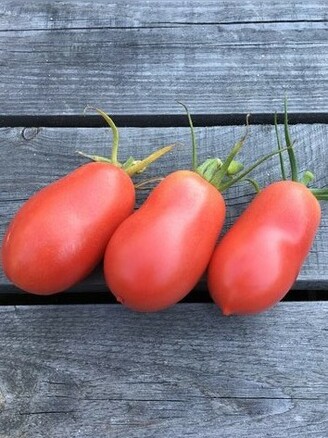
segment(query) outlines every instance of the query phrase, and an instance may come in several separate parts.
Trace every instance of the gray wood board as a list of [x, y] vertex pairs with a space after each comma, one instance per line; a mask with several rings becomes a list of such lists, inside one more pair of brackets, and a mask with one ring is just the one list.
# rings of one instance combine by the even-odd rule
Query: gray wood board
[[258, 22], [322, 21], [327, 20], [327, 5], [325, 0], [314, 0], [309, 4], [296, 0], [292, 4], [281, 0], [277, 0], [257, 4], [250, 0], [223, 0], [219, 2], [215, 0], [191, 0], [185, 2], [149, 0], [146, 2], [139, 0], [110, 1], [102, 0], [87, 1], [83, 0], [69, 0], [54, 2], [50, 0], [42, 1], [34, 0], [27, 3], [23, 3], [16, 0], [2, 0], [0, 8], [1, 17], [0, 30], [14, 30], [27, 31], [31, 29], [39, 30], [50, 29], [78, 29], [87, 27], [120, 28], [165, 26], [194, 24], [199, 25], [207, 24], [218, 25], [222, 24]]
[[189, 104], [193, 112], [203, 114], [265, 113], [280, 109], [284, 94], [288, 93], [291, 111], [301, 113], [327, 113], [328, 48], [327, 27], [328, 4], [325, 0], [308, 3], [275, 1], [257, 5], [249, 1], [226, 1], [184, 2], [178, 7], [174, 1], [162, 2], [155, 1], [93, 2], [71, 1], [62, 2], [40, 1], [23, 2], [4, 0], [0, 6], [0, 98], [2, 103], [0, 114], [4, 116], [31, 115], [81, 115], [85, 104], [97, 104], [113, 114], [165, 114], [180, 113], [174, 102], [179, 99]]
[[327, 339], [328, 303], [316, 303], [282, 303], [266, 313], [252, 317], [222, 317], [213, 304], [180, 304], [169, 310], [158, 314], [138, 314], [130, 312], [118, 305], [100, 306], [68, 306], [0, 307], [0, 438], [30, 438], [149, 437], [253, 437], [326, 437], [328, 428], [328, 356]]
[[[1, 239], [10, 220], [23, 202], [37, 190], [67, 173], [87, 161], [76, 153], [76, 149], [100, 155], [109, 153], [111, 139], [107, 128], [27, 128], [1, 128], [0, 133], [0, 235]], [[165, 176], [168, 172], [181, 168], [191, 168], [191, 156], [190, 133], [188, 128], [121, 128], [121, 154], [122, 160], [132, 154], [137, 157], [142, 157], [154, 149], [173, 142], [178, 142], [175, 150], [150, 167], [147, 172], [138, 177], [135, 181], [140, 181], [157, 176]], [[296, 143], [300, 170], [313, 169], [316, 174], [315, 184], [320, 188], [328, 185], [326, 148], [328, 143], [328, 125], [314, 124], [312, 125], [295, 125], [291, 127], [292, 136]], [[327, 289], [328, 281], [328, 231], [328, 207], [323, 201], [322, 206], [323, 212], [321, 226], [312, 249], [295, 286], [299, 289]], [[225, 157], [231, 147], [244, 133], [244, 128], [236, 126], [197, 128], [196, 133], [199, 143], [199, 155], [200, 161], [212, 156]], [[249, 164], [257, 158], [277, 148], [273, 126], [250, 126], [249, 136], [240, 155], [240, 160]], [[254, 195], [253, 188], [245, 184], [239, 184], [226, 192], [227, 216], [224, 231], [234, 222]], [[278, 158], [274, 157], [251, 174], [263, 185], [279, 178]], [[104, 289], [103, 277], [98, 273], [77, 286], [73, 290], [83, 290]], [[137, 193], [137, 205], [141, 204], [150, 190], [142, 190]], [[0, 286], [8, 288], [9, 283], [0, 270]]]

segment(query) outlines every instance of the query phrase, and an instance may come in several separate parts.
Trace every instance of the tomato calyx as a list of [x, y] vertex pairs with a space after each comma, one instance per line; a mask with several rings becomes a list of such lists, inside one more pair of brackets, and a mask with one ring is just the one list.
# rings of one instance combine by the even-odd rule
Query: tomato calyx
[[294, 146], [294, 143], [291, 138], [290, 134], [288, 118], [287, 98], [285, 98], [284, 105], [284, 139], [287, 147], [283, 149], [281, 139], [279, 134], [278, 125], [277, 113], [275, 113], [274, 118], [274, 122], [275, 130], [279, 153], [280, 164], [281, 174], [282, 180], [288, 180], [286, 173], [284, 161], [282, 152], [285, 150], [288, 152], [288, 156], [290, 169], [290, 179], [295, 182], [299, 182], [305, 185], [315, 197], [319, 200], [328, 200], [328, 188], [322, 188], [321, 189], [315, 188], [309, 188], [308, 185], [315, 179], [315, 175], [310, 171], [306, 170], [300, 179], [297, 162]]
[[[186, 105], [182, 102], [178, 102], [185, 110], [186, 112], [191, 132], [192, 150], [192, 169], [221, 192], [221, 184], [225, 184], [232, 179], [233, 176], [236, 175], [242, 171], [244, 167], [242, 163], [234, 160], [234, 158], [240, 150], [247, 136], [247, 129], [243, 137], [234, 146], [225, 161], [223, 161], [219, 158], [210, 158], [206, 160], [202, 164], [198, 165], [197, 149], [198, 148], [193, 123], [190, 113]], [[249, 114], [246, 120], [246, 129], [248, 126], [248, 122]]]
[[[222, 168], [224, 164], [221, 159], [217, 158], [210, 158], [196, 168], [197, 173], [213, 185], [216, 186], [222, 172]], [[225, 172], [225, 178], [229, 178], [239, 173], [244, 168], [243, 164], [237, 161], [232, 160]]]
[[241, 149], [248, 135], [249, 123], [249, 113], [246, 117], [246, 129], [244, 134], [241, 139], [237, 141], [224, 161], [218, 158], [210, 158], [200, 165], [197, 164], [197, 144], [194, 131], [193, 123], [190, 114], [186, 105], [180, 102], [178, 103], [183, 106], [187, 114], [190, 128], [191, 129], [192, 147], [192, 167], [194, 171], [215, 187], [218, 191], [223, 192], [238, 182], [245, 181], [252, 185], [256, 192], [260, 192], [260, 188], [256, 180], [249, 178], [248, 175], [257, 167], [270, 158], [288, 149], [286, 148], [281, 148], [258, 159], [255, 163], [244, 170], [244, 167], [242, 163], [234, 159]]
[[78, 151], [79, 154], [93, 161], [111, 164], [122, 169], [130, 176], [138, 173], [142, 173], [150, 164], [156, 161], [161, 157], [172, 150], [175, 144], [168, 145], [156, 150], [145, 158], [141, 160], [137, 160], [130, 156], [125, 162], [121, 163], [118, 159], [119, 137], [119, 131], [114, 122], [109, 115], [100, 109], [89, 106], [87, 106], [85, 110], [92, 109], [99, 113], [103, 118], [111, 129], [113, 137], [111, 155], [110, 157], [106, 157], [102, 156], [85, 154], [84, 152]]
[[246, 137], [247, 133], [246, 133], [241, 140], [238, 141], [234, 146], [225, 161], [222, 162], [222, 160], [218, 158], [207, 159], [204, 163], [197, 167], [196, 172], [220, 191], [223, 191], [225, 186], [229, 187], [233, 180], [234, 176], [239, 174], [244, 168], [243, 164], [233, 159], [237, 154], [241, 148]]

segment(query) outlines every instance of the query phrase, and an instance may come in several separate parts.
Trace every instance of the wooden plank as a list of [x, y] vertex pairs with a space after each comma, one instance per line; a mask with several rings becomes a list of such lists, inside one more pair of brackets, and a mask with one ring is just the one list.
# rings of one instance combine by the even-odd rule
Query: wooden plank
[[46, 2], [35, 1], [24, 3], [7, 0], [1, 3], [0, 52], [0, 96], [2, 104], [1, 112], [2, 116], [41, 115], [81, 115], [85, 104], [97, 104], [113, 114], [151, 114], [166, 115], [180, 112], [174, 105], [177, 98], [190, 104], [194, 113], [209, 114], [265, 113], [279, 109], [285, 92], [289, 95], [291, 111], [299, 113], [328, 113], [327, 80], [328, 74], [327, 21], [328, 3], [322, 0], [310, 4], [276, 1], [256, 7], [249, 1], [222, 2], [183, 2], [183, 6], [177, 7], [175, 2], [116, 2], [104, 7], [104, 2]]
[[328, 425], [327, 405], [328, 401], [327, 346], [328, 303], [283, 303], [266, 313], [253, 317], [221, 317], [213, 304], [180, 305], [159, 314], [137, 314], [127, 311], [118, 305], [104, 306], [75, 306], [1, 307], [0, 352], [0, 438], [69, 437], [73, 438], [106, 437], [165, 437], [190, 436], [240, 438], [271, 436], [278, 437], [326, 437]]
[[[67, 128], [63, 129], [53, 128], [1, 128], [0, 133], [0, 235], [1, 239], [10, 220], [19, 207], [32, 193], [85, 162], [86, 161], [74, 151], [79, 150], [100, 155], [108, 153], [111, 140], [106, 128]], [[188, 128], [121, 128], [121, 158], [126, 158], [132, 154], [139, 157], [144, 156], [152, 149], [174, 142], [180, 143], [173, 152], [149, 168], [148, 173], [138, 177], [137, 182], [149, 177], [163, 176], [176, 168], [191, 168], [190, 133]], [[328, 125], [295, 125], [291, 127], [291, 133], [296, 143], [300, 170], [313, 169], [316, 174], [316, 186], [323, 187], [328, 185], [326, 146], [328, 142]], [[310, 254], [295, 286], [299, 289], [328, 289], [328, 206], [322, 203], [323, 214], [321, 226]], [[197, 128], [196, 133], [200, 147], [199, 154], [201, 161], [215, 155], [224, 158], [230, 148], [243, 134], [243, 128], [236, 126], [219, 127]], [[250, 129], [250, 134], [240, 155], [241, 161], [249, 164], [257, 158], [277, 148], [273, 126], [253, 125]], [[228, 208], [225, 230], [231, 225], [243, 210], [254, 194], [251, 186], [240, 184], [225, 193]], [[253, 174], [263, 186], [279, 178], [278, 158], [274, 158], [267, 162]], [[73, 290], [105, 290], [102, 275], [98, 271], [86, 281], [76, 286]], [[0, 283], [3, 292], [10, 289], [9, 284], [1, 270]], [[138, 191], [137, 205], [140, 205], [148, 194], [148, 190]]]
[[295, 1], [291, 4], [282, 0], [278, 0], [256, 4], [250, 0], [241, 1], [237, 0], [223, 0], [219, 2], [215, 0], [193, 0], [178, 3], [173, 0], [166, 0], [161, 2], [157, 0], [143, 1], [128, 0], [123, 2], [102, 0], [89, 1], [79, 0], [68, 0], [59, 2], [45, 1], [41, 2], [36, 0], [26, 3], [10, 0], [2, 0], [0, 7], [0, 12], [2, 19], [0, 23], [0, 30], [18, 30], [22, 31], [52, 29], [78, 29], [88, 27], [123, 28], [134, 27], [148, 27], [196, 24], [210, 24], [215, 25], [237, 23], [257, 22], [318, 21], [324, 21], [327, 6], [325, 0], [314, 0], [309, 4], [299, 1]]

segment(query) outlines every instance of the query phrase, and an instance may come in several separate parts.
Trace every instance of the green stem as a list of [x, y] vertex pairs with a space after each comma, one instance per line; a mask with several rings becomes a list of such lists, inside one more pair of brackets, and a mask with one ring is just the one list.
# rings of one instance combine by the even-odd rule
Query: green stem
[[249, 115], [247, 115], [246, 122], [246, 130], [244, 135], [233, 147], [225, 161], [223, 163], [220, 169], [215, 175], [216, 176], [212, 179], [211, 183], [221, 191], [220, 187], [223, 180], [226, 175], [227, 175], [229, 167], [233, 160], [236, 155], [238, 154], [242, 147], [245, 140], [246, 140], [248, 133], [248, 121]]
[[142, 160], [136, 160], [132, 157], [129, 157], [123, 164], [118, 161], [119, 132], [115, 124], [111, 118], [103, 111], [97, 108], [90, 106], [85, 107], [85, 111], [90, 108], [94, 110], [100, 114], [110, 127], [112, 129], [113, 137], [113, 141], [111, 157], [104, 157], [96, 155], [89, 155], [82, 152], [78, 152], [83, 156], [97, 162], [99, 162], [111, 164], [125, 171], [130, 176], [143, 171], [152, 163], [173, 149], [172, 148], [177, 144], [169, 145], [157, 150]]
[[147, 190], [152, 187], [148, 186], [147, 185], [147, 184], [151, 184], [153, 183], [162, 181], [165, 178], [161, 177], [153, 177], [138, 183], [134, 185], [136, 189], [147, 189]]
[[[278, 130], [278, 124], [277, 117], [277, 113], [275, 113], [274, 117], [274, 121], [276, 137], [278, 146], [279, 151], [280, 150], [282, 149], [280, 137]], [[279, 156], [280, 164], [282, 179], [285, 180], [286, 180], [286, 175], [283, 158], [282, 153], [280, 153]]]
[[236, 177], [222, 184], [219, 189], [221, 193], [222, 192], [226, 190], [231, 186], [243, 179], [251, 172], [257, 167], [267, 160], [276, 155], [277, 155], [286, 150], [288, 150], [288, 148], [284, 148], [266, 155], [258, 160], [251, 166], [241, 173]]
[[[293, 145], [293, 143], [290, 136], [288, 120], [287, 101], [287, 97], [285, 97], [284, 106], [284, 129], [285, 137], [291, 170], [291, 177], [292, 181], [299, 182], [306, 186], [314, 180], [314, 174], [310, 171], [305, 171], [301, 180], [298, 176], [297, 162]], [[319, 189], [315, 188], [310, 188], [311, 193], [319, 200], [328, 201], [328, 189], [326, 188]], [[274, 122], [275, 126], [278, 146], [280, 153], [280, 157], [282, 157], [282, 152], [280, 140], [278, 132], [277, 116], [275, 115]], [[285, 178], [285, 173], [284, 173], [282, 160], [281, 158], [281, 162], [282, 174], [284, 180]]]
[[319, 189], [313, 188], [314, 189], [309, 189], [311, 192], [316, 198], [318, 200], [328, 201], [328, 189], [324, 189], [326, 188]]
[[295, 154], [292, 141], [291, 140], [289, 129], [288, 121], [287, 102], [287, 98], [285, 98], [284, 107], [284, 125], [285, 137], [286, 145], [288, 148], [288, 153], [291, 170], [291, 177], [292, 181], [298, 181], [298, 174], [297, 163]]
[[119, 132], [115, 124], [111, 118], [103, 111], [100, 109], [90, 106], [86, 108], [91, 109], [92, 109], [98, 112], [108, 124], [112, 131], [113, 137], [112, 149], [111, 156], [111, 163], [117, 166], [118, 164], [118, 157], [119, 137]]
[[183, 106], [185, 110], [187, 115], [190, 128], [191, 132], [192, 146], [192, 168], [195, 172], [198, 166], [197, 147], [197, 143], [196, 141], [193, 123], [189, 111], [187, 107], [184, 103], [178, 101], [178, 105], [179, 104]]
[[256, 180], [249, 178], [245, 178], [245, 181], [249, 182], [253, 187], [254, 188], [256, 193], [259, 193], [261, 190], [259, 185]]
[[144, 159], [136, 162], [135, 164], [124, 170], [128, 173], [127, 174], [131, 176], [135, 174], [143, 171], [148, 165], [152, 163], [162, 156], [171, 151], [175, 144], [173, 144], [164, 147], [158, 150], [157, 150]]
[[299, 181], [302, 183], [306, 186], [308, 186], [314, 179], [315, 178], [313, 173], [309, 171], [305, 171], [303, 176], [301, 180]]
[[96, 155], [92, 155], [88, 154], [85, 153], [80, 151], [75, 151], [82, 156], [91, 160], [95, 162], [102, 162], [110, 164], [112, 164], [112, 163], [111, 159], [104, 157]]

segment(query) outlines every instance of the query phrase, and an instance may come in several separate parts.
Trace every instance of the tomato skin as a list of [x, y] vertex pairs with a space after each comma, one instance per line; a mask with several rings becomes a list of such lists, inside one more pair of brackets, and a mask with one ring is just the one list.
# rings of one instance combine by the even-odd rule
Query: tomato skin
[[105, 278], [109, 288], [119, 301], [132, 310], [146, 312], [162, 310], [176, 303], [191, 291], [205, 271], [224, 221], [225, 215], [225, 204], [221, 194], [210, 184], [195, 172], [182, 170], [171, 173], [153, 190], [143, 205], [120, 225], [112, 237], [105, 252], [104, 267]]
[[42, 189], [31, 197], [20, 209], [10, 224], [4, 238], [2, 248], [2, 263], [5, 274], [18, 287], [28, 292], [40, 295], [47, 295], [63, 291], [87, 276], [101, 259], [110, 238], [116, 228], [126, 217], [132, 213], [135, 201], [135, 190], [131, 179], [124, 171], [113, 165], [93, 162], [84, 165], [62, 178]]
[[259, 193], [240, 217], [218, 244], [215, 249], [208, 268], [208, 288], [213, 299], [225, 315], [258, 313], [272, 306], [282, 299], [292, 286], [311, 247], [320, 223], [321, 211], [319, 203], [309, 190], [301, 183], [289, 181], [281, 181], [272, 184]]

